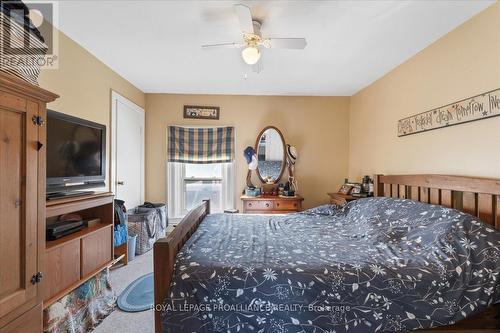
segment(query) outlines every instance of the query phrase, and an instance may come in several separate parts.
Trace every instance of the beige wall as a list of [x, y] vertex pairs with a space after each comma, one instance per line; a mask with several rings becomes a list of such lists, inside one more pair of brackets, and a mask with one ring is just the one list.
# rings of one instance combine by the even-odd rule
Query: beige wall
[[491, 177], [500, 178], [500, 117], [483, 120], [399, 138], [397, 134], [397, 121], [402, 118], [491, 90], [500, 88], [500, 3], [497, 3], [465, 23], [351, 98], [350, 119], [350, 131], [349, 174], [351, 178], [358, 178], [364, 174], [383, 173], [387, 174], [424, 173], [437, 173]]
[[107, 129], [107, 143], [108, 163], [107, 167], [109, 176], [110, 144], [111, 90], [116, 91], [142, 107], [145, 107], [145, 94], [120, 76], [75, 42], [62, 33], [59, 33], [59, 69], [53, 70], [43, 70], [38, 81], [40, 86], [61, 96], [54, 102], [49, 104], [48, 108], [106, 125]]
[[[146, 94], [146, 199], [153, 201], [164, 201], [166, 197], [166, 130], [168, 125], [221, 126], [225, 125], [234, 126], [236, 131], [236, 205], [241, 209], [239, 196], [245, 185], [247, 167], [243, 152], [244, 148], [249, 145], [254, 146], [256, 137], [262, 128], [272, 124], [281, 130], [287, 142], [297, 147], [299, 154], [296, 171], [300, 192], [305, 198], [305, 206], [309, 207], [328, 202], [326, 192], [336, 190], [347, 176], [349, 103], [349, 97], [290, 97], [254, 96], [197, 95]], [[183, 104], [206, 105], [216, 105], [221, 107], [221, 117], [219, 121], [196, 120], [182, 119]]]
[[[327, 202], [326, 192], [336, 189], [347, 175], [348, 145], [349, 97], [284, 97], [193, 95], [145, 94], [128, 82], [67, 36], [60, 32], [59, 41], [59, 70], [43, 70], [38, 82], [41, 86], [60, 95], [58, 100], [48, 105], [48, 108], [107, 125], [108, 161], [110, 154], [110, 126], [111, 90], [115, 90], [142, 107], [146, 107], [146, 199], [153, 201], [166, 201], [165, 159], [166, 155], [166, 129], [168, 124], [185, 125], [230, 125], [236, 128], [236, 186], [237, 198], [244, 186], [247, 168], [242, 152], [247, 145], [253, 146], [258, 132], [267, 125], [274, 125], [281, 129], [287, 141], [297, 146], [300, 155], [296, 170], [301, 193], [306, 199], [305, 203], [307, 207]], [[213, 122], [182, 119], [182, 109], [184, 104], [221, 105], [221, 120]], [[240, 201], [235, 198], [238, 206]]]

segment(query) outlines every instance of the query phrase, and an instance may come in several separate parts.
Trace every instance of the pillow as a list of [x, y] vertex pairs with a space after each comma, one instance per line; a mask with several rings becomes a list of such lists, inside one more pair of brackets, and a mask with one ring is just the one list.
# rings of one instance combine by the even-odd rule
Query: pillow
[[335, 213], [343, 206], [339, 206], [334, 204], [324, 204], [326, 205], [322, 205], [302, 211], [301, 214], [311, 215], [324, 216], [330, 216], [335, 215]]

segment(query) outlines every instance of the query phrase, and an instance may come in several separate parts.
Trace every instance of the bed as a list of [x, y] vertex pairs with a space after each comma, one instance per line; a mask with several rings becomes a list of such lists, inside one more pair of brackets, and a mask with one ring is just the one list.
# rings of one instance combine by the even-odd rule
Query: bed
[[[377, 176], [375, 190], [378, 198], [358, 200], [342, 207], [325, 206], [299, 213], [283, 216], [211, 214], [208, 201], [190, 212], [173, 232], [155, 244], [154, 255], [155, 295], [155, 332], [345, 332], [401, 331], [442, 326], [449, 328], [495, 328], [497, 324], [493, 304], [500, 299], [499, 277], [500, 267], [500, 234], [494, 230], [500, 215], [499, 204], [500, 182], [495, 180], [437, 175]], [[490, 225], [480, 223], [478, 217]]]

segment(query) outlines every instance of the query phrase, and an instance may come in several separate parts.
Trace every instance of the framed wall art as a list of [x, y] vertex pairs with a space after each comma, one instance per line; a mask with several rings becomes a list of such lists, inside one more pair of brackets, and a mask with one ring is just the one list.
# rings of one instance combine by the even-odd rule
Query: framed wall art
[[485, 93], [468, 98], [434, 109], [415, 115], [399, 120], [397, 131], [399, 137], [428, 131], [432, 130], [485, 119], [493, 117], [500, 116], [500, 89], [485, 92]]
[[214, 106], [202, 106], [184, 105], [184, 110], [183, 114], [184, 118], [195, 119], [204, 119], [219, 120], [220, 114], [220, 107]]

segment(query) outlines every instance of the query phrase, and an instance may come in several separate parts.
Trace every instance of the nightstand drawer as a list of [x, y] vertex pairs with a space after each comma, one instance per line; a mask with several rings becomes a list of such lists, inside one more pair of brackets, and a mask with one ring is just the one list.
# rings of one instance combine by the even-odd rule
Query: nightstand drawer
[[275, 204], [274, 209], [277, 210], [289, 210], [296, 211], [300, 208], [299, 206], [299, 202], [294, 200], [277, 200], [273, 203]]
[[273, 208], [273, 202], [270, 200], [255, 200], [253, 201], [251, 200], [247, 201], [245, 201], [245, 210], [272, 210]]

